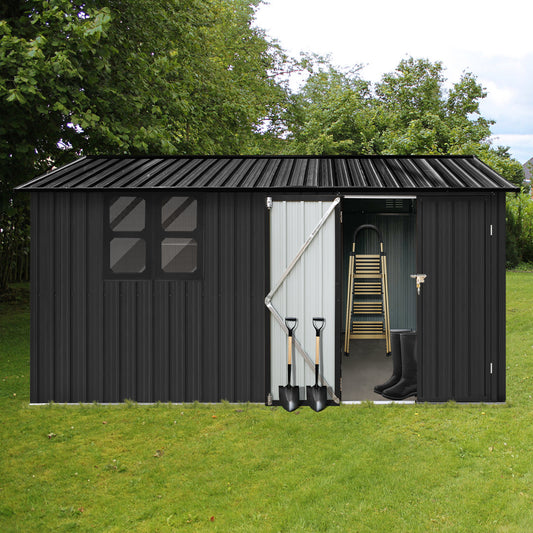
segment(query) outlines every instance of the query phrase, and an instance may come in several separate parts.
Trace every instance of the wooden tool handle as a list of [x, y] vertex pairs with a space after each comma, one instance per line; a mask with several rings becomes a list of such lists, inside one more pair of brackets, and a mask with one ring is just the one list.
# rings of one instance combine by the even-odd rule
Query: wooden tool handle
[[315, 364], [318, 365], [319, 363], [320, 344], [320, 337], [318, 336], [316, 336], [316, 355]]
[[289, 336], [288, 339], [288, 365], [291, 365], [292, 363], [292, 336]]

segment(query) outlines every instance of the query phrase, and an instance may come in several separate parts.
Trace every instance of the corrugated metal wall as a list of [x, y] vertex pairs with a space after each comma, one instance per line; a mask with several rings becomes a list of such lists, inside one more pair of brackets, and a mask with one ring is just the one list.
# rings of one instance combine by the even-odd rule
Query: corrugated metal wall
[[104, 195], [99, 192], [32, 193], [32, 325], [31, 348], [31, 402], [85, 402], [89, 401], [116, 402], [129, 398], [144, 402], [165, 401], [265, 401], [265, 373], [267, 352], [266, 315], [263, 299], [267, 291], [266, 209], [261, 194], [213, 193], [199, 197], [203, 203], [203, 276], [201, 280], [103, 280], [103, 253]]
[[[273, 366], [270, 375], [270, 337], [264, 298], [278, 272], [269, 273], [268, 222], [263, 194], [210, 192], [198, 196], [203, 203], [203, 278], [191, 280], [103, 280], [104, 193], [98, 192], [41, 191], [32, 193], [32, 273], [31, 402], [121, 401], [129, 397], [139, 401], [265, 401], [267, 393], [285, 383], [286, 338], [279, 327], [272, 341]], [[417, 271], [428, 275], [418, 302], [420, 401], [505, 401], [505, 194], [470, 195], [419, 195], [417, 203]], [[335, 382], [334, 339], [336, 334], [335, 313], [335, 262], [341, 255], [332, 246], [336, 239], [322, 236], [318, 251], [296, 276], [284, 302], [305, 301], [295, 308], [286, 306], [282, 312], [302, 316], [299, 332], [310, 355], [314, 349], [311, 316], [322, 313], [328, 320], [324, 340], [325, 373], [330, 384]], [[273, 236], [286, 240], [278, 253], [289, 255], [303, 242], [329, 204], [325, 202], [312, 217], [296, 213], [285, 221], [285, 234], [273, 228]], [[302, 374], [297, 378], [300, 385], [313, 383], [312, 373]], [[311, 210], [320, 203], [308, 202]], [[333, 309], [324, 303], [332, 298]]]
[[[316, 334], [312, 322], [312, 317], [325, 317], [326, 323], [322, 336], [321, 373], [330, 385], [335, 389], [335, 338], [336, 334], [335, 305], [336, 262], [335, 237], [335, 212], [333, 212], [323, 226], [283, 284], [274, 296], [272, 302], [283, 318], [289, 316], [298, 318], [299, 324], [294, 334], [314, 362], [315, 358], [315, 342]], [[275, 286], [332, 203], [333, 199], [325, 202], [309, 201], [274, 201], [270, 216], [271, 224], [270, 244], [271, 256], [270, 279], [271, 287]], [[287, 334], [275, 320], [271, 318], [271, 390], [274, 401], [279, 399], [279, 385], [287, 385]], [[292, 384], [300, 386], [301, 399], [305, 399], [305, 386], [315, 384], [314, 366], [311, 370], [305, 363], [301, 354], [295, 351], [293, 362], [293, 375]]]
[[503, 263], [505, 256], [505, 232], [504, 199], [503, 195], [443, 196], [421, 197], [418, 203], [418, 234], [420, 241], [418, 263], [420, 272], [427, 274], [420, 298], [418, 320], [419, 386], [419, 401], [505, 401], [505, 271]]

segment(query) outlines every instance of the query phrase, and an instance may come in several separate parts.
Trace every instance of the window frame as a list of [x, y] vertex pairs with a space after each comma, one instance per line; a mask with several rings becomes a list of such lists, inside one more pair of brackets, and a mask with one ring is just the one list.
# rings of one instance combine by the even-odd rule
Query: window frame
[[[126, 189], [122, 191], [115, 191], [111, 194], [106, 194], [104, 204], [104, 229], [103, 278], [107, 280], [197, 280], [203, 278], [203, 203], [200, 195], [180, 190], [149, 192]], [[115, 238], [139, 238], [144, 239], [146, 252], [145, 263], [145, 270], [140, 273], [132, 273], [114, 272], [111, 268], [110, 262], [111, 256], [111, 241]], [[162, 243], [164, 238], [190, 238], [195, 240], [197, 245], [196, 270], [192, 272], [166, 272], [162, 269], [161, 260], [161, 251]], [[137, 197], [145, 200], [145, 225], [143, 230], [135, 231], [115, 231], [111, 229], [109, 217], [111, 205], [120, 197]], [[162, 211], [163, 203], [172, 197], [190, 197], [196, 201], [196, 229], [189, 231], [166, 231], [162, 224]]]

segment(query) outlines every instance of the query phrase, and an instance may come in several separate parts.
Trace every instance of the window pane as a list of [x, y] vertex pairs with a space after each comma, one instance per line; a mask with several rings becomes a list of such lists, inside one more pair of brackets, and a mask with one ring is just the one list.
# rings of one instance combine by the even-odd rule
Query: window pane
[[142, 231], [145, 227], [145, 202], [142, 198], [136, 197], [130, 197], [122, 196], [110, 204], [109, 220], [111, 231]]
[[161, 267], [164, 272], [173, 273], [191, 273], [195, 271], [197, 267], [197, 244], [196, 240], [188, 238], [166, 238], [162, 240], [161, 251]]
[[110, 242], [110, 267], [113, 272], [118, 273], [140, 273], [144, 271], [146, 267], [146, 244], [144, 239], [136, 238], [113, 238]]
[[162, 203], [162, 215], [161, 220], [162, 226], [165, 231], [192, 231], [196, 229], [197, 225], [197, 201], [190, 197], [172, 197]]

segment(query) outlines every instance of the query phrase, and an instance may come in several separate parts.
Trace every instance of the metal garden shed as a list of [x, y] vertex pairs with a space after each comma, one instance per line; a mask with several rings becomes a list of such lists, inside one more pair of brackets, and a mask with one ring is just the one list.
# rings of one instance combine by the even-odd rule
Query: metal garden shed
[[[353, 228], [364, 222], [381, 228], [389, 259], [390, 327], [417, 330], [418, 401], [500, 402], [505, 400], [505, 192], [516, 188], [474, 156], [239, 157], [86, 157], [47, 173], [17, 189], [31, 192], [31, 402], [119, 402], [129, 398], [141, 402], [278, 402], [277, 387], [286, 383], [286, 333], [282, 325], [284, 316], [299, 316], [300, 324], [296, 333], [295, 380], [302, 387], [314, 383], [314, 331], [310, 320], [317, 315], [327, 318], [322, 343], [322, 376], [332, 404], [353, 399], [342, 349], [347, 262]], [[417, 272], [427, 276], [419, 295], [411, 275]]]

